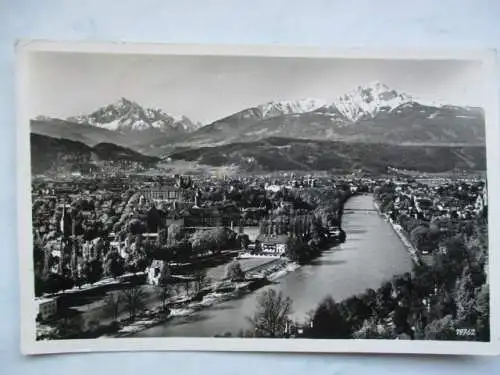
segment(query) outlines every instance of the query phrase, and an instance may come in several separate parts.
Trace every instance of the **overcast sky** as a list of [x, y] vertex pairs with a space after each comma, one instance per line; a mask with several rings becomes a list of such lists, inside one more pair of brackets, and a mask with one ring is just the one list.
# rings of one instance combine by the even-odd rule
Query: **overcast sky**
[[291, 100], [303, 98], [315, 98], [332, 102], [339, 96], [358, 86], [375, 81], [379, 81], [398, 91], [422, 100], [461, 105], [482, 105], [479, 62], [461, 61], [428, 61], [326, 59], [242, 57], [134, 55], [118, 55], [36, 52], [30, 60], [30, 117], [41, 115], [63, 118], [80, 114], [87, 114], [122, 97], [135, 101], [145, 107], [155, 107], [175, 115], [185, 115], [193, 120], [208, 123], [243, 109], [274, 100]]

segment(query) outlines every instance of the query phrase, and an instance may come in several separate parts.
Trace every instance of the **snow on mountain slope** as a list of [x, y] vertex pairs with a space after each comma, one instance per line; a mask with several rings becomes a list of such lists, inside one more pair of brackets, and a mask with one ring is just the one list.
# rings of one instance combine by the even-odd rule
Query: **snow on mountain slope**
[[139, 104], [121, 97], [121, 99], [107, 106], [100, 108], [88, 115], [80, 115], [67, 120], [83, 124], [87, 124], [113, 131], [128, 132], [140, 132], [142, 131], [156, 129], [162, 132], [191, 132], [199, 127], [184, 116], [176, 116], [168, 114], [160, 109], [152, 108], [143, 108]]
[[336, 100], [334, 104], [338, 111], [351, 121], [354, 122], [362, 118], [373, 117], [378, 113], [382, 111], [390, 111], [412, 100], [409, 96], [399, 93], [385, 85], [379, 82], [375, 82], [364, 86], [360, 86]]
[[311, 112], [327, 105], [325, 101], [317, 99], [307, 98], [304, 99], [294, 100], [272, 101], [258, 106], [262, 113], [262, 118], [269, 118], [287, 114], [298, 113], [296, 114]]
[[399, 93], [391, 89], [386, 85], [379, 82], [373, 82], [366, 85], [360, 86], [348, 93], [340, 97], [332, 103], [328, 103], [323, 100], [305, 98], [307, 99], [278, 101], [269, 102], [256, 107], [261, 111], [263, 119], [292, 114], [301, 114], [315, 111], [324, 115], [337, 118], [339, 120], [353, 123], [363, 118], [371, 118], [380, 112], [388, 112], [413, 100], [410, 96]]

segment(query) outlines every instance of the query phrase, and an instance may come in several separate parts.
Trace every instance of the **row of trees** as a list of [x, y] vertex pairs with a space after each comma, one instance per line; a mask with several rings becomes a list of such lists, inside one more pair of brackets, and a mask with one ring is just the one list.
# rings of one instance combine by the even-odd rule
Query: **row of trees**
[[[462, 267], [450, 257], [442, 260], [441, 266], [437, 267], [420, 266], [414, 273], [396, 277], [376, 290], [371, 290], [338, 303], [329, 297], [323, 301], [311, 315], [309, 327], [304, 336], [315, 338], [392, 338], [405, 337], [415, 339], [442, 340], [468, 340], [489, 341], [489, 286], [485, 281], [485, 276], [481, 269], [474, 265]], [[475, 333], [472, 337], [463, 337], [456, 335], [461, 327]], [[462, 268], [461, 272], [456, 268]]]
[[[150, 262], [144, 251], [133, 251], [125, 261], [116, 250], [107, 250], [99, 256], [95, 256], [88, 258], [84, 258], [82, 254], [74, 249], [69, 251], [62, 251], [62, 259], [58, 256], [53, 256], [50, 249], [40, 249], [35, 242], [34, 250], [35, 270], [34, 274], [35, 290], [35, 295], [40, 296], [45, 293], [55, 293], [59, 291], [68, 289], [85, 284], [92, 284], [100, 280], [104, 277], [111, 277], [116, 278], [126, 273], [137, 273], [145, 270]], [[57, 267], [56, 273], [52, 270]]]
[[174, 259], [179, 262], [190, 261], [193, 257], [206, 255], [209, 252], [214, 253], [218, 253], [222, 250], [228, 250], [237, 249], [243, 246], [242, 243], [243, 238], [235, 232], [229, 228], [221, 227], [205, 230], [189, 231], [179, 224], [171, 224], [168, 229], [168, 238], [166, 246], [161, 246], [157, 244], [147, 244], [145, 250], [148, 257], [155, 259], [171, 260]]

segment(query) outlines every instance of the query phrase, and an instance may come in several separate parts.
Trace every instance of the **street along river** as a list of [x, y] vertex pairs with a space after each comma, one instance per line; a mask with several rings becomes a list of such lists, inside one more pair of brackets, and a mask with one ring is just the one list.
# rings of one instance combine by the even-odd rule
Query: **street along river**
[[323, 298], [329, 295], [338, 301], [364, 291], [368, 288], [377, 288], [386, 280], [390, 279], [393, 275], [411, 271], [412, 267], [412, 260], [404, 245], [388, 223], [373, 208], [373, 195], [359, 195], [350, 199], [345, 206], [342, 226], [347, 235], [346, 242], [325, 252], [319, 258], [278, 280], [273, 284], [237, 299], [224, 302], [196, 312], [189, 316], [173, 318], [167, 322], [135, 334], [136, 337], [210, 337], [227, 332], [236, 334], [239, 330], [249, 328], [247, 317], [254, 314], [257, 295], [268, 288], [274, 288], [293, 300], [293, 318], [302, 320], [310, 310], [314, 309]]

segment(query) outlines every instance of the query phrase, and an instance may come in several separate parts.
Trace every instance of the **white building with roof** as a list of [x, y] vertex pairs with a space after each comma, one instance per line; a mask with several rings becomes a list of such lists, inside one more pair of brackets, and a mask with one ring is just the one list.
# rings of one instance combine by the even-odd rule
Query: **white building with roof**
[[57, 299], [53, 298], [39, 298], [35, 300], [36, 304], [36, 308], [37, 316], [42, 320], [46, 320], [56, 315], [57, 311]]

